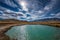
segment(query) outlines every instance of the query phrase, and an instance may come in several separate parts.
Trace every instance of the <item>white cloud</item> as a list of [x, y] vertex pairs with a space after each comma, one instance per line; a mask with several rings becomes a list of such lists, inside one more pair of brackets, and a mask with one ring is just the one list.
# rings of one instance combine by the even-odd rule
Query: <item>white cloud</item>
[[56, 13], [57, 14], [53, 17], [60, 18], [60, 12]]
[[38, 13], [44, 13], [44, 11], [43, 10], [39, 10]]
[[44, 10], [48, 10], [47, 11], [51, 9], [51, 7], [45, 6]]
[[47, 5], [44, 7], [44, 10], [50, 11], [56, 3], [56, 0], [51, 0], [51, 2]]

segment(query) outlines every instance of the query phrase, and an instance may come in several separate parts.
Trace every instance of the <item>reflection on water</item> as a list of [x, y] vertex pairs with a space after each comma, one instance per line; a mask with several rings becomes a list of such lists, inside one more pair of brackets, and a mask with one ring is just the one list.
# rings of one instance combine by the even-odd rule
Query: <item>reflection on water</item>
[[21, 40], [60, 40], [60, 28], [53, 27], [49, 26], [41, 25], [25, 25], [23, 26], [16, 26], [14, 27], [6, 33], [8, 35], [12, 38], [10, 39], [16, 38], [14, 39]]
[[[26, 26], [21, 26], [20, 29], [21, 35], [17, 38], [20, 40], [26, 40], [27, 35], [26, 32]], [[19, 39], [19, 37], [20, 37], [20, 38]]]

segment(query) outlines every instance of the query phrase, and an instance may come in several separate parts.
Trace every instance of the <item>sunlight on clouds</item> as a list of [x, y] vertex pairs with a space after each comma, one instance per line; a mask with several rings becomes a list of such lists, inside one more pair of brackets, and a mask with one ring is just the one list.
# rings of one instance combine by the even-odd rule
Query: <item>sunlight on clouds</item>
[[23, 10], [28, 11], [27, 7], [25, 6], [27, 6], [27, 2], [23, 1], [21, 1], [20, 4], [22, 6]]

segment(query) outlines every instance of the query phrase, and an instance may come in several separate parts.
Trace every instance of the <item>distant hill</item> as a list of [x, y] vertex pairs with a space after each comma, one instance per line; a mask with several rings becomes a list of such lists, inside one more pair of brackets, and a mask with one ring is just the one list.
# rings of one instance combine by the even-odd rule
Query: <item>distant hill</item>
[[14, 19], [10, 19], [0, 20], [0, 23], [1, 25], [6, 24], [7, 25], [8, 24], [13, 26], [16, 25], [48, 25], [53, 26], [60, 27], [60, 19], [55, 18], [52, 18], [48, 19], [44, 19], [32, 21], [31, 22], [19, 20]]
[[60, 21], [60, 18], [46, 18], [44, 19], [34, 20], [34, 22], [41, 21]]

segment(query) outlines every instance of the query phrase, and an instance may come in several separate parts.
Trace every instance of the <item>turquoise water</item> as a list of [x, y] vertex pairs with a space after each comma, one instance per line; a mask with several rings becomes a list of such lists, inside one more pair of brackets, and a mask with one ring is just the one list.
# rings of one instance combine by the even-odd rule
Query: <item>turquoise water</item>
[[15, 38], [18, 40], [60, 40], [60, 28], [53, 27], [44, 25], [26, 25], [22, 26], [16, 26], [9, 30], [6, 34], [9, 35], [12, 39]]

